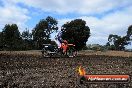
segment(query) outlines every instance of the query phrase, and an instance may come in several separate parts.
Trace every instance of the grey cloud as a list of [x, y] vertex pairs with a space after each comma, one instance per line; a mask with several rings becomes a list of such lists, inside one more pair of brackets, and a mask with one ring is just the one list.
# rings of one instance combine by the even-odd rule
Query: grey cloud
[[3, 1], [3, 6], [0, 6], [0, 10], [2, 15], [0, 15], [0, 29], [4, 29], [3, 28], [5, 24], [10, 24], [14, 23], [18, 25], [21, 32], [23, 30], [27, 27], [26, 22], [31, 18], [26, 14], [28, 14], [28, 10], [24, 8], [22, 8], [16, 5], [15, 2], [6, 0], [9, 2]]
[[72, 12], [73, 13], [75, 12], [79, 14], [100, 14], [116, 8], [123, 7], [129, 5], [131, 5], [132, 3], [132, 1], [128, 0], [12, 0], [17, 3], [22, 3], [28, 6], [29, 6], [41, 9], [45, 11], [54, 12], [61, 13], [59, 14], [64, 14]]

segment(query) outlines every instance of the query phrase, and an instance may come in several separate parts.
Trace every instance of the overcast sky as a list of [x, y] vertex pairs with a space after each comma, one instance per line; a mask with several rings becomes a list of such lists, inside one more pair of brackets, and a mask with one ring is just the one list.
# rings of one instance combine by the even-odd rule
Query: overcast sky
[[15, 23], [18, 25], [21, 32], [27, 28], [30, 30], [32, 30], [39, 21], [39, 20], [48, 17], [46, 16], [51, 16], [57, 19], [59, 24], [58, 25], [60, 28], [65, 22], [80, 18], [86, 21], [87, 22], [87, 26], [89, 26], [91, 33], [91, 37], [89, 38], [87, 43], [90, 44], [106, 44], [107, 40], [109, 34], [117, 34], [122, 36], [126, 35], [126, 33], [128, 26], [132, 24], [132, 0], [0, 0], [0, 32], [1, 30], [5, 24], [10, 24]]

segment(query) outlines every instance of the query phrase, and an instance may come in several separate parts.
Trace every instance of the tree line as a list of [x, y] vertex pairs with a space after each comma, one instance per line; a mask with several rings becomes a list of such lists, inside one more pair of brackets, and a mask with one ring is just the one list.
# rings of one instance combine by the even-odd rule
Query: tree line
[[[54, 18], [50, 16], [49, 16], [44, 19], [41, 19], [36, 25], [33, 29], [31, 33], [30, 33], [28, 29], [26, 29], [21, 33], [20, 34], [19, 29], [17, 25], [15, 24], [6, 24], [5, 26], [0, 33], [0, 50], [26, 50], [41, 49], [43, 48], [43, 44], [51, 44], [56, 45], [55, 41], [51, 41], [51, 39], [50, 38], [52, 33], [57, 33], [58, 29], [58, 21]], [[68, 43], [71, 43], [76, 45], [75, 48], [77, 50], [87, 49], [86, 44], [87, 41], [90, 36], [90, 28], [86, 25], [86, 21], [85, 21], [81, 19], [75, 19], [62, 25], [61, 30], [63, 39], [68, 41]], [[108, 41], [104, 47], [110, 50], [124, 50], [126, 45], [130, 44], [130, 43], [132, 40], [132, 26], [131, 24], [128, 28], [128, 29], [125, 36], [121, 36], [113, 34], [110, 34], [108, 38]], [[96, 47], [93, 48], [95, 49], [103, 49], [102, 45], [100, 48]]]
[[[6, 24], [5, 26], [0, 33], [0, 49], [3, 50], [28, 50], [37, 49], [41, 49], [43, 48], [43, 44], [56, 44], [55, 41], [51, 41], [51, 39], [50, 38], [52, 33], [56, 33], [58, 30], [58, 21], [54, 18], [50, 16], [49, 16], [44, 19], [41, 19], [38, 24], [34, 27], [31, 33], [27, 29], [20, 33], [17, 25], [15, 24]], [[76, 19], [70, 22], [66, 22], [65, 24], [63, 24], [61, 28], [62, 36], [63, 39], [68, 41], [68, 43], [71, 43], [76, 45], [75, 49], [79, 50], [85, 46], [87, 41], [90, 36], [90, 30], [88, 26], [86, 26], [86, 22], [84, 20], [80, 19]]]

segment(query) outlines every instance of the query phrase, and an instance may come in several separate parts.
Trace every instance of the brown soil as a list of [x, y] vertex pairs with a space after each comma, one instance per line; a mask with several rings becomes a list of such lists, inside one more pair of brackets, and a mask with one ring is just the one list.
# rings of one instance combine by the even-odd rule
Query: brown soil
[[[130, 57], [111, 56], [97, 55], [79, 55], [78, 57], [74, 58], [45, 58], [40, 55], [42, 54], [35, 54], [29, 53], [31, 54], [23, 53], [9, 53], [3, 52], [5, 53], [0, 53], [0, 88], [4, 88], [2, 87], [9, 88], [34, 88], [78, 88], [82, 87], [82, 88], [86, 87], [86, 88], [89, 86], [80, 85], [78, 82], [79, 75], [78, 74], [77, 69], [81, 64], [85, 69], [87, 74], [127, 74], [132, 75], [132, 58]], [[106, 88], [104, 83], [101, 84], [91, 84], [89, 87], [92, 88]], [[127, 85], [128, 86], [130, 86], [126, 88], [132, 88], [132, 81], [130, 81]]]

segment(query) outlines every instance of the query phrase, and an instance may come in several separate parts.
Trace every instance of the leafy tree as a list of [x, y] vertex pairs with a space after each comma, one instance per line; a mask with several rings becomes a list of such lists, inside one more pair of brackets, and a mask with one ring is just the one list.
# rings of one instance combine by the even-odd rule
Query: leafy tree
[[30, 31], [26, 29], [26, 30], [22, 32], [22, 38], [25, 40], [30, 40], [32, 38], [32, 34], [29, 32]]
[[119, 40], [117, 39], [121, 36], [110, 34], [108, 38], [108, 41], [107, 46], [109, 46], [109, 49], [116, 50], [116, 46], [114, 45], [116, 40]]
[[4, 49], [3, 48], [3, 34], [4, 33], [0, 32], [0, 50]]
[[125, 45], [126, 45], [130, 44], [127, 42], [127, 37], [125, 36], [121, 37], [119, 37], [118, 40], [115, 41], [114, 44], [116, 48], [116, 50], [125, 50]]
[[33, 46], [32, 35], [29, 31], [29, 30], [26, 29], [26, 30], [22, 32], [23, 44], [23, 46], [24, 50], [33, 49]]
[[127, 35], [126, 35], [129, 39], [130, 40], [132, 41], [132, 25], [128, 27]]
[[45, 29], [46, 35], [50, 37], [50, 36], [53, 32], [57, 32], [58, 28], [57, 25], [58, 23], [56, 19], [50, 16], [49, 15], [46, 19], [47, 25], [48, 23], [48, 27], [49, 28]]
[[124, 50], [125, 49], [125, 45], [129, 45], [128, 44], [127, 40], [128, 42], [128, 37], [126, 36], [121, 37], [121, 36], [110, 34], [108, 38], [108, 41], [107, 46], [109, 46], [109, 49], [114, 50]]
[[125, 50], [125, 45], [127, 45], [131, 43], [132, 39], [132, 26], [131, 24], [128, 28], [126, 36], [121, 37], [121, 36], [110, 34], [108, 38], [108, 43], [106, 45], [108, 48], [114, 50], [112, 49], [117, 50]]
[[61, 32], [62, 30], [62, 39], [67, 40], [69, 44], [70, 43], [76, 44], [75, 45], [76, 50], [81, 50], [85, 45], [86, 47], [86, 43], [88, 39], [90, 36], [90, 30], [88, 26], [86, 26], [86, 22], [84, 20], [80, 19], [76, 19], [70, 22], [65, 23], [62, 27]]
[[40, 20], [40, 21], [35, 27], [32, 33], [33, 35], [33, 39], [35, 43], [36, 48], [41, 49], [43, 44], [46, 43], [48, 43], [52, 40], [49, 39], [51, 34], [52, 33], [58, 30], [57, 24], [58, 24], [57, 20], [49, 16], [45, 19]]
[[2, 37], [2, 32], [0, 32], [0, 47], [2, 44], [2, 39], [3, 35]]
[[115, 41], [119, 39], [118, 38], [121, 36], [110, 34], [108, 38], [109, 43], [114, 44]]
[[15, 24], [10, 24], [12, 25], [7, 24], [7, 26], [6, 24], [2, 32], [3, 34], [3, 38], [4, 42], [3, 40], [3, 45], [6, 46], [7, 49], [12, 50], [16, 50], [20, 49], [21, 42], [22, 38], [21, 39], [20, 33], [18, 29], [18, 26]]

